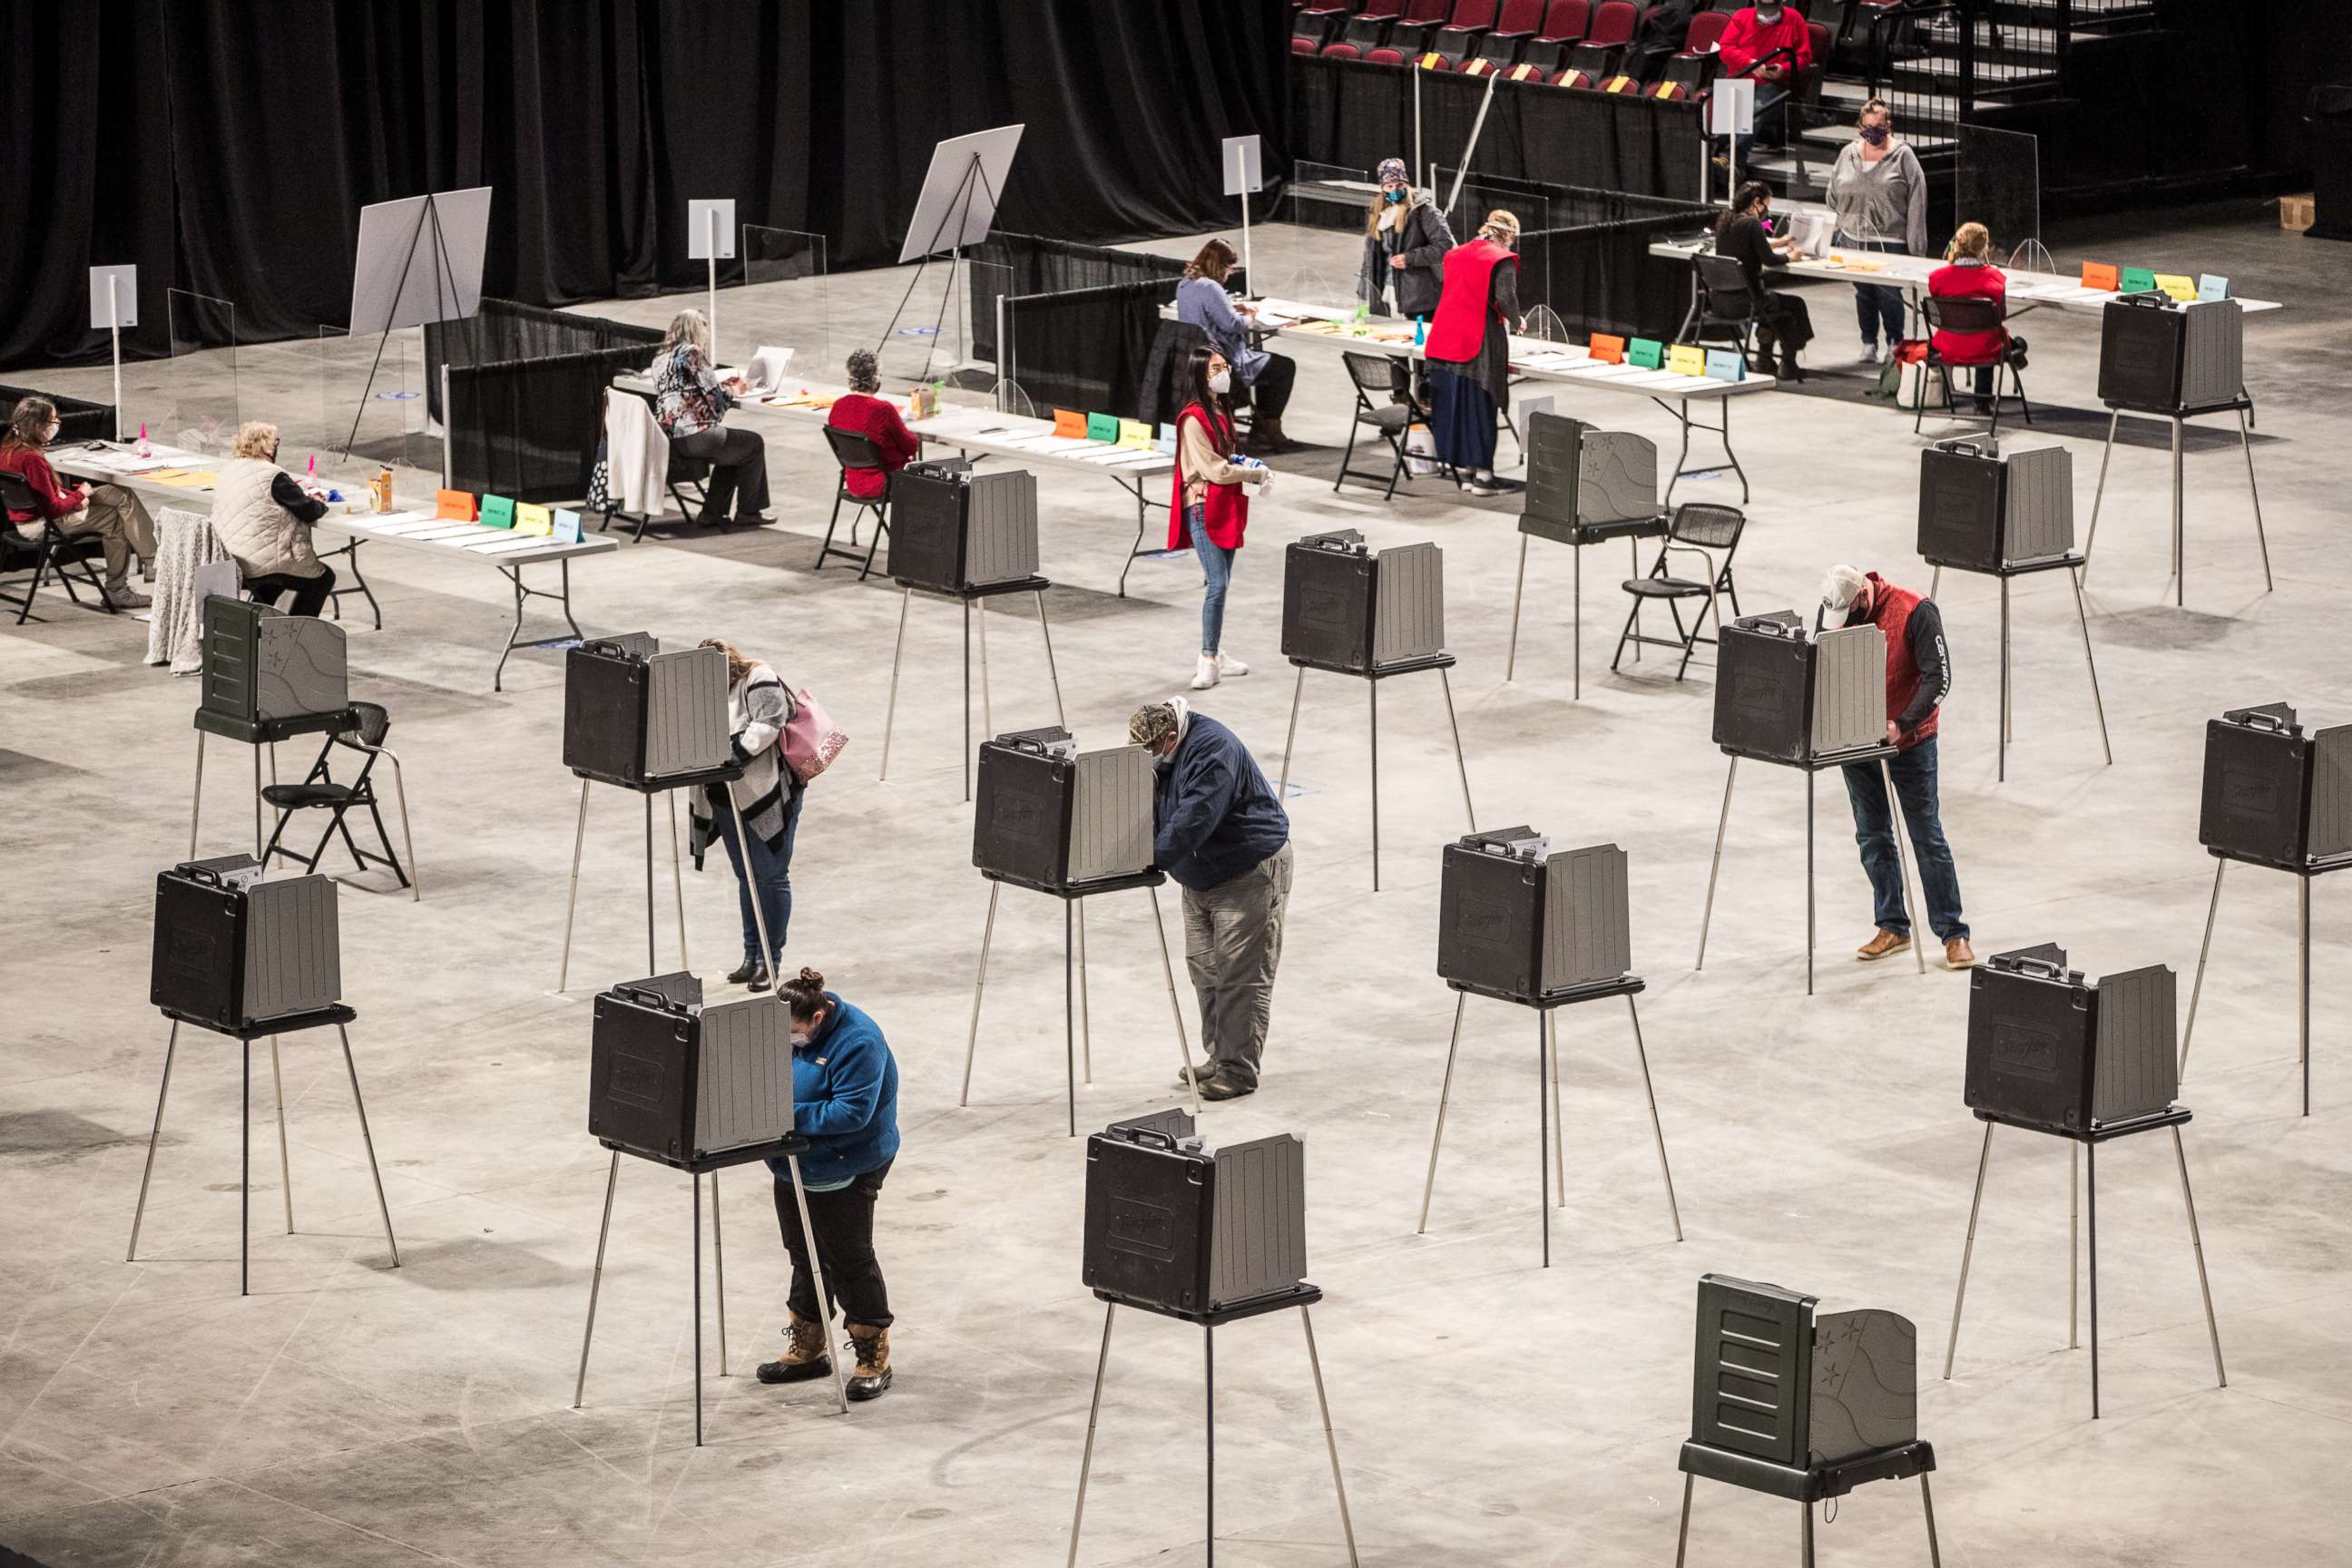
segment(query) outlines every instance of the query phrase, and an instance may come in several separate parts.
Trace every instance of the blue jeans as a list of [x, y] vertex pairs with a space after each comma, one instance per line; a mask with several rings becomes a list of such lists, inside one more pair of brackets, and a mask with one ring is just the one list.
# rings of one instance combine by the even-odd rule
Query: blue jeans
[[1189, 534], [1202, 567], [1205, 581], [1202, 610], [1202, 652], [1212, 655], [1219, 651], [1234, 552], [1215, 545], [1206, 534], [1203, 506], [1187, 507], [1185, 516]]
[[755, 835], [751, 836], [751, 876], [745, 877], [743, 847], [738, 838], [735, 814], [721, 803], [715, 811], [718, 830], [737, 876], [745, 960], [769, 964], [769, 956], [760, 952], [760, 935], [752, 901], [755, 887], [759, 900], [758, 919], [764, 919], [769, 938], [779, 954], [784, 950], [793, 901], [790, 868], [804, 790], [790, 790], [784, 807], [784, 829], [779, 848], [772, 849]]
[[[1855, 284], [1854, 288], [1861, 340], [1866, 345], [1875, 345], [1883, 335], [1890, 347], [1899, 345], [1904, 338], [1906, 321], [1905, 291], [1899, 288], [1872, 284]], [[1837, 243], [1843, 248], [1890, 254], [1908, 254], [1904, 244], [1892, 240], [1853, 240], [1840, 235]]]
[[[1937, 740], [1931, 737], [1885, 761], [1906, 821], [1930, 928], [1944, 942], [1969, 936], [1953, 857], [1941, 827], [1938, 810]], [[1911, 931], [1892, 816], [1876, 763], [1849, 765], [1843, 769], [1853, 814], [1861, 858], [1873, 887], [1877, 927], [1902, 936]]]

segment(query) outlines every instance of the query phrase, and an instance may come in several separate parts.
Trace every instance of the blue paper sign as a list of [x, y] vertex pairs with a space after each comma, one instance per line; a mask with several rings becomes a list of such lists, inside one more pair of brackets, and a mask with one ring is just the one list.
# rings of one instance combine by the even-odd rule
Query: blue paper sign
[[578, 511], [566, 509], [556, 509], [552, 520], [552, 536], [556, 542], [563, 543], [577, 543], [583, 542], [583, 519]]
[[2198, 299], [2202, 301], [2223, 300], [2230, 299], [2230, 279], [2223, 276], [2208, 274], [2200, 276], [2198, 287]]
[[1728, 382], [1740, 382], [1746, 378], [1747, 367], [1744, 357], [1738, 351], [1709, 349], [1706, 353], [1706, 374], [1707, 378]]

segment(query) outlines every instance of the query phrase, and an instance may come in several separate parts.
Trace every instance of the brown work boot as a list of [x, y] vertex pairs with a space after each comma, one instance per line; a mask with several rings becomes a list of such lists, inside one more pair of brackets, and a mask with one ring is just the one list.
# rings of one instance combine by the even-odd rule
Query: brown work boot
[[1880, 928], [1874, 937], [1856, 951], [1857, 960], [1872, 962], [1908, 949], [1912, 939], [1906, 934], [1898, 934]]
[[893, 1373], [889, 1363], [888, 1330], [849, 1322], [846, 1327], [856, 1352], [856, 1369], [846, 1384], [846, 1397], [853, 1401], [867, 1401], [879, 1397], [890, 1385]]
[[1945, 944], [1948, 967], [1956, 970], [1972, 969], [1979, 962], [1967, 937], [1956, 937], [1948, 941]]
[[786, 1350], [777, 1360], [760, 1364], [755, 1372], [759, 1381], [764, 1384], [778, 1384], [808, 1380], [826, 1375], [831, 1372], [824, 1324], [801, 1318], [795, 1311], [789, 1315]]

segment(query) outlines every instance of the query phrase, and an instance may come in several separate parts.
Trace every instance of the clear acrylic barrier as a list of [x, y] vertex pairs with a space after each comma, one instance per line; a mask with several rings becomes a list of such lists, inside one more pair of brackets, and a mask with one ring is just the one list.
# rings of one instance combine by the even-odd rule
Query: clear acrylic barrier
[[[1528, 188], [1528, 183], [1504, 178], [1486, 179], [1473, 171], [1456, 184], [1459, 169], [1440, 163], [1433, 168], [1435, 198], [1444, 208], [1447, 221], [1457, 241], [1471, 241], [1492, 210], [1504, 208], [1518, 219], [1522, 237], [1549, 232], [1564, 219], [1555, 212], [1551, 198]], [[1517, 295], [1523, 313], [1551, 300], [1550, 253], [1548, 246], [1521, 246]]]
[[136, 374], [126, 364], [126, 425], [133, 434], [143, 425], [152, 441], [209, 455], [226, 456], [239, 421], [240, 392], [235, 305], [227, 300], [173, 288], [167, 291], [168, 357], [162, 362], [145, 362]]
[[1963, 123], [1958, 130], [1956, 209], [1960, 222], [1981, 222], [1990, 233], [1997, 254], [2008, 254], [2041, 237], [2040, 142], [2035, 135]]
[[[413, 330], [354, 336], [342, 327], [321, 326], [312, 344], [317, 391], [316, 445], [304, 449], [317, 451], [320, 472], [362, 481], [386, 466], [438, 474], [441, 467], [440, 444], [428, 431], [421, 332]], [[294, 443], [281, 435], [281, 456], [291, 454]]]
[[1284, 194], [1281, 217], [1290, 222], [1314, 227], [1357, 227], [1379, 188], [1370, 169], [1300, 161], [1294, 163], [1290, 182]]
[[[1018, 333], [1009, 310], [999, 306], [1016, 290], [1011, 267], [967, 259], [965, 266], [962, 342], [945, 374], [934, 366], [934, 378], [944, 382], [943, 401], [994, 405], [997, 388], [1008, 382], [1018, 384]], [[943, 346], [940, 358], [948, 360], [948, 350]]]
[[836, 353], [832, 339], [826, 240], [823, 235], [745, 224], [740, 243], [741, 284], [730, 292], [722, 309], [717, 354], [722, 363], [747, 365], [757, 350], [768, 347], [791, 348], [790, 375], [837, 383], [845, 348]]

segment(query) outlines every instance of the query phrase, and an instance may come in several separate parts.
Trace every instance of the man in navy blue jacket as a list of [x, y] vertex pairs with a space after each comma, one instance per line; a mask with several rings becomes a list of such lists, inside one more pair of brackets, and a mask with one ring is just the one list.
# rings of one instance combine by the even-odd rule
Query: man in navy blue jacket
[[1181, 697], [1139, 709], [1129, 721], [1129, 739], [1156, 756], [1154, 861], [1181, 887], [1188, 967], [1198, 998], [1207, 1067], [1196, 1069], [1202, 1099], [1223, 1100], [1253, 1093], [1257, 1088], [1292, 872], [1287, 818], [1272, 788], [1240, 739], [1217, 721], [1193, 712]]

